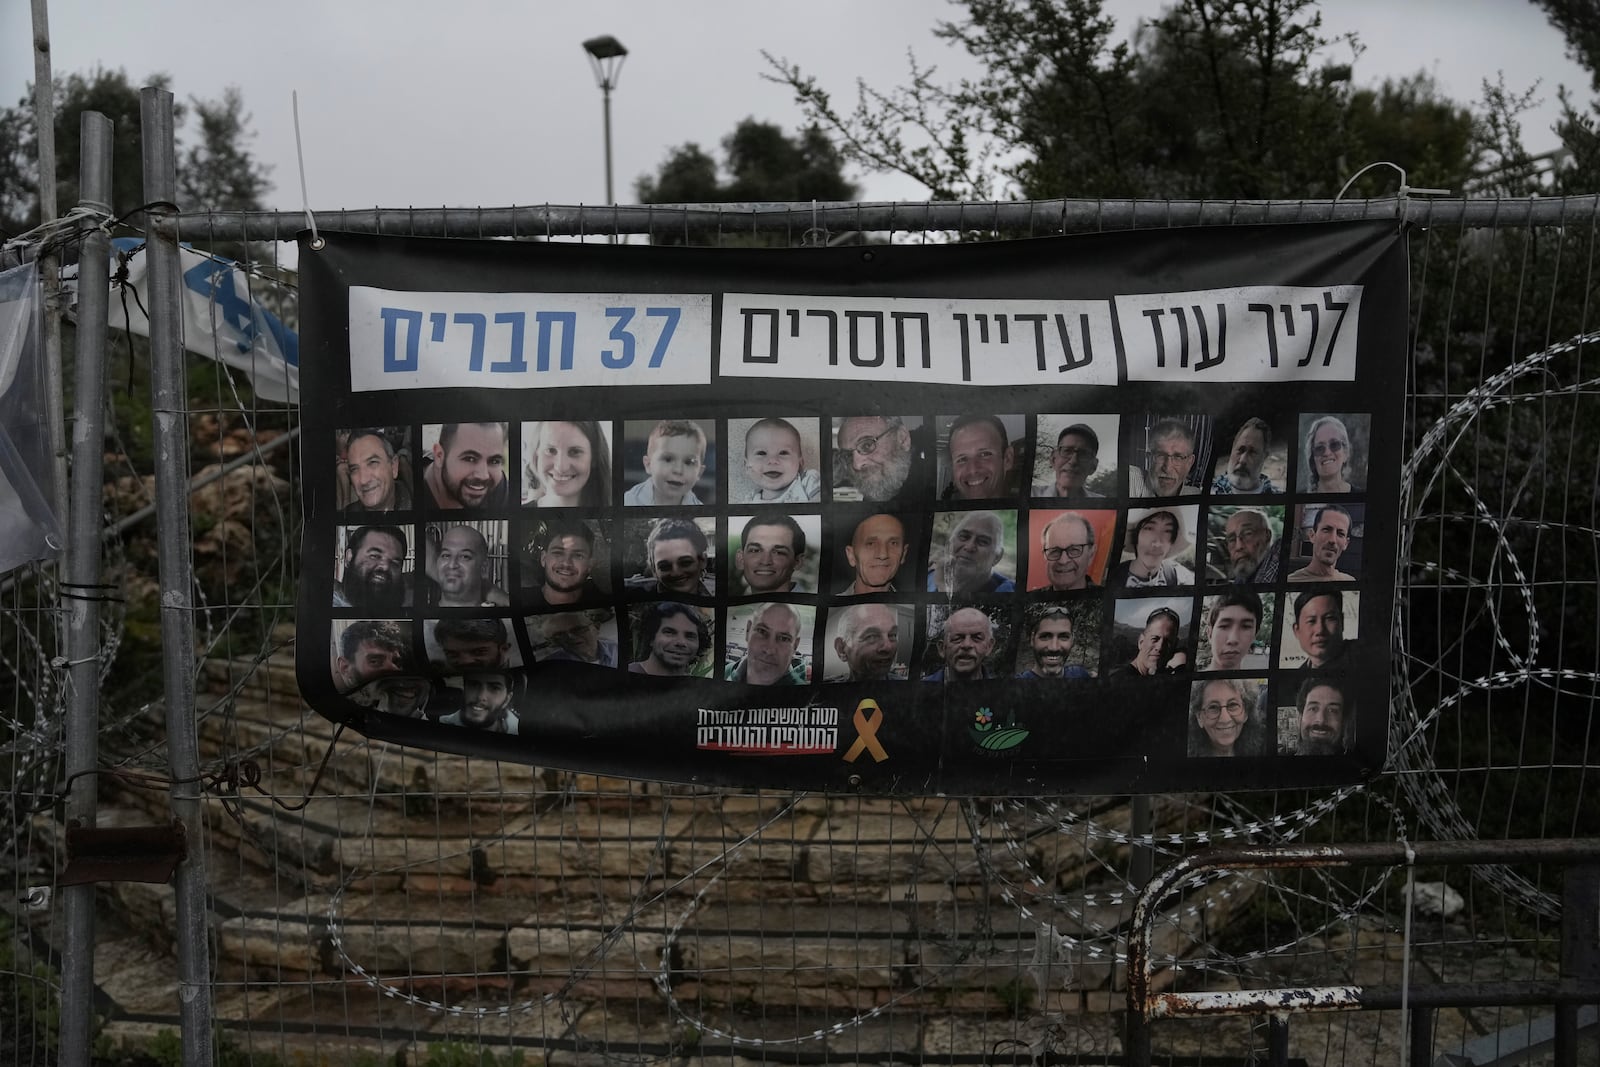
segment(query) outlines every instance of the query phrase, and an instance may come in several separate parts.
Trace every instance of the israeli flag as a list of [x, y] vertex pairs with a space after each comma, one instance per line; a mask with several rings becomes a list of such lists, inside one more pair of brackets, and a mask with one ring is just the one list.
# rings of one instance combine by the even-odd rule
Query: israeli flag
[[[279, 403], [299, 403], [297, 335], [261, 303], [259, 298], [272, 283], [251, 276], [238, 263], [181, 245], [179, 252], [182, 275], [183, 344], [188, 351], [220, 361], [247, 374], [259, 399]], [[117, 238], [112, 241], [112, 274], [108, 325], [149, 337], [148, 259], [142, 238]]]

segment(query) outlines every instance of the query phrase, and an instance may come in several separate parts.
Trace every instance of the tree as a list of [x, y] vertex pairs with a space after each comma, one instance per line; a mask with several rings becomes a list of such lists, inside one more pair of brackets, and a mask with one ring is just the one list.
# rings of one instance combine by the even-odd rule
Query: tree
[[942, 85], [913, 58], [909, 83], [887, 92], [858, 82], [856, 104], [848, 113], [835, 105], [826, 90], [793, 63], [768, 56], [775, 80], [790, 86], [810, 121], [833, 135], [845, 160], [879, 171], [899, 171], [922, 182], [934, 198], [1146, 197], [1243, 198], [1334, 196], [1351, 170], [1374, 158], [1368, 154], [1380, 142], [1443, 183], [1465, 181], [1477, 155], [1472, 114], [1444, 99], [1430, 80], [1418, 77], [1368, 91], [1353, 88], [1351, 64], [1334, 62], [1332, 51], [1358, 42], [1324, 35], [1316, 0], [1183, 0], [1121, 42], [1103, 0], [962, 0], [964, 19], [939, 24], [936, 35], [962, 47], [982, 64], [983, 75], [952, 86]]
[[1591, 0], [1533, 0], [1534, 4], [1544, 10], [1550, 22], [1566, 38], [1569, 56], [1590, 72], [1593, 90], [1600, 95], [1600, 11]]
[[688, 143], [672, 149], [655, 176], [642, 176], [636, 183], [636, 195], [642, 204], [691, 203], [826, 201], [851, 200], [856, 194], [856, 186], [842, 175], [843, 161], [831, 141], [813, 125], [791, 138], [777, 125], [746, 118], [722, 140], [723, 168], [729, 180], [720, 180], [718, 164], [696, 144]]
[[268, 168], [255, 162], [244, 145], [252, 135], [248, 127], [250, 116], [244, 113], [241, 93], [236, 86], [228, 86], [218, 101], [191, 100], [199, 125], [199, 139], [181, 157], [178, 179], [181, 206], [185, 211], [256, 210], [271, 187], [267, 177]]
[[[654, 176], [642, 176], [634, 187], [640, 204], [837, 201], [854, 199], [858, 188], [842, 175], [843, 159], [823, 131], [811, 125], [792, 138], [777, 125], [746, 118], [722, 141], [723, 161], [722, 167], [697, 144], [689, 143], [673, 148]], [[683, 243], [682, 231], [653, 234], [656, 243]]]
[[645, 175], [636, 182], [636, 196], [641, 204], [671, 203], [706, 203], [719, 202], [722, 198], [716, 161], [702, 150], [698, 144], [688, 143], [672, 148], [654, 178]]
[[[130, 82], [125, 71], [97, 68], [88, 74], [74, 73], [57, 80], [55, 87], [55, 133], [57, 160], [57, 204], [63, 213], [79, 201], [80, 116], [88, 110], [104, 113], [113, 123], [112, 176], [112, 213], [119, 216], [143, 205], [139, 88]], [[230, 87], [219, 101], [190, 100], [200, 120], [199, 140], [178, 156], [180, 207], [186, 210], [259, 210], [268, 188], [267, 171], [246, 149], [248, 119], [237, 89]], [[39, 176], [37, 172], [37, 134], [30, 93], [14, 107], [0, 111], [0, 225], [9, 237], [39, 224]], [[173, 120], [181, 127], [189, 115], [189, 107], [177, 104]], [[145, 83], [165, 88], [171, 80], [162, 73], [147, 78]]]

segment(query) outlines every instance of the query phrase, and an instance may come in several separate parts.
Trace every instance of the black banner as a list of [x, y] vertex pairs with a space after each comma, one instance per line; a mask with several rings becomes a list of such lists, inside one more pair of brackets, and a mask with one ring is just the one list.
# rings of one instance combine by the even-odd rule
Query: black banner
[[1377, 773], [1385, 753], [1406, 337], [1406, 247], [1394, 223], [1172, 229], [979, 244], [756, 250], [418, 239], [324, 232], [324, 248], [301, 241], [305, 526], [297, 653], [298, 682], [310, 706], [381, 741], [604, 774], [710, 784], [904, 793], [1111, 793], [1333, 785]]

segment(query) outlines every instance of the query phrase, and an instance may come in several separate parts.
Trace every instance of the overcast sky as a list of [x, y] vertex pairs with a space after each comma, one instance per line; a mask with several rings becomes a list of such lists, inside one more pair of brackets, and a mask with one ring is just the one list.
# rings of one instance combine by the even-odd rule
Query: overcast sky
[[[272, 167], [271, 207], [300, 209], [290, 92], [298, 89], [310, 196], [314, 208], [604, 202], [601, 99], [580, 42], [598, 34], [613, 34], [630, 49], [612, 102], [617, 199], [632, 202], [634, 179], [658, 166], [672, 146], [694, 140], [709, 150], [746, 115], [794, 128], [802, 116], [785, 89], [764, 80], [763, 49], [797, 61], [841, 101], [852, 100], [857, 76], [887, 88], [904, 80], [907, 49], [951, 78], [973, 70], [969, 61], [931, 36], [934, 23], [958, 10], [936, 0], [809, 0], [783, 3], [749, 0], [587, 0], [583, 4], [474, 0], [285, 0], [269, 5], [193, 0], [50, 0], [50, 33], [56, 72], [123, 67], [134, 80], [166, 71], [179, 97], [216, 97], [229, 83], [239, 86], [253, 118], [255, 155]], [[1330, 32], [1357, 31], [1366, 47], [1354, 68], [1358, 83], [1429, 69], [1455, 99], [1476, 100], [1482, 80], [1502, 70], [1512, 88], [1539, 87], [1546, 104], [1527, 125], [1531, 148], [1549, 149], [1557, 85], [1565, 83], [1587, 96], [1588, 76], [1565, 57], [1562, 39], [1526, 0], [1332, 0], [1323, 6]], [[29, 5], [26, 0], [0, 0], [0, 101], [20, 100], [33, 73]], [[926, 190], [907, 179], [859, 174], [866, 199], [922, 199]], [[1162, 6], [1158, 0], [1114, 0], [1109, 6], [1127, 29]]]

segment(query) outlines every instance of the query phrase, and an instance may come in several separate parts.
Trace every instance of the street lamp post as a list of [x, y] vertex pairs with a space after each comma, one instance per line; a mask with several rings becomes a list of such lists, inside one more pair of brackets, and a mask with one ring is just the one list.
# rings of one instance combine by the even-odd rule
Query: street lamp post
[[[603, 99], [605, 166], [605, 191], [607, 204], [614, 204], [613, 183], [610, 95], [615, 86], [623, 61], [629, 52], [614, 36], [604, 35], [585, 40], [583, 46], [590, 59]], [[616, 238], [614, 233], [611, 238], [613, 244]]]

